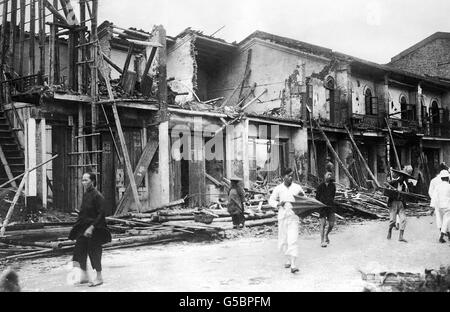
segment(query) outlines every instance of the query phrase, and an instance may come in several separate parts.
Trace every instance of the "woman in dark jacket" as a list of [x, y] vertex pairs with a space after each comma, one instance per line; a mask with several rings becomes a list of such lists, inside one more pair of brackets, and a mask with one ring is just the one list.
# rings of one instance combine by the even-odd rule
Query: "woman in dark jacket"
[[111, 234], [107, 228], [105, 216], [105, 211], [104, 207], [105, 201], [102, 195], [96, 188], [96, 176], [92, 173], [87, 173], [83, 175], [82, 182], [85, 192], [83, 196], [81, 207], [78, 218], [69, 235], [69, 239], [76, 240], [73, 257], [74, 266], [79, 266], [82, 271], [80, 282], [81, 284], [88, 283], [87, 266], [87, 256], [89, 256], [93, 269], [97, 272], [96, 279], [89, 285], [92, 287], [103, 284], [101, 259], [102, 255], [102, 245], [111, 241]]
[[243, 187], [240, 185], [242, 180], [238, 178], [234, 178], [236, 179], [231, 179], [231, 183], [230, 188], [228, 199], [228, 211], [231, 215], [234, 228], [244, 227], [245, 221], [244, 211], [245, 193]]

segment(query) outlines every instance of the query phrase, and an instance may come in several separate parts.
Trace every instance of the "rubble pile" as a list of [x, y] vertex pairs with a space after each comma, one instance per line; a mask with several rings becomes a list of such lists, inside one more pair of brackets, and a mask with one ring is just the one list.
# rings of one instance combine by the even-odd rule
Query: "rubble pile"
[[383, 272], [378, 274], [372, 273], [365, 273], [361, 272], [363, 280], [367, 283], [363, 291], [366, 292], [450, 292], [450, 267], [442, 267], [438, 270], [431, 269], [431, 270], [426, 269], [424, 274], [417, 273], [387, 272]]
[[[236, 238], [249, 235], [257, 237], [273, 237], [277, 232], [275, 228], [277, 224], [277, 209], [270, 206], [268, 202], [269, 197], [276, 185], [280, 184], [282, 179], [275, 179], [268, 183], [253, 183], [250, 189], [246, 189], [245, 229], [234, 230], [231, 217], [226, 209], [227, 203], [223, 200], [213, 203], [208, 207], [189, 209], [184, 199], [179, 200], [159, 208], [152, 209], [141, 213], [135, 212], [129, 212], [119, 216], [107, 217], [107, 222], [113, 238], [111, 243], [105, 245], [105, 249], [113, 249], [161, 243], [180, 240], [223, 238]], [[51, 212], [41, 213], [38, 221], [30, 220], [20, 224], [20, 218], [8, 225], [6, 229], [6, 236], [0, 239], [0, 260], [4, 261], [58, 255], [72, 250], [75, 242], [67, 240], [69, 232], [76, 220], [76, 216], [64, 214], [57, 215]], [[335, 200], [336, 204], [337, 222], [342, 224], [355, 221], [359, 222], [369, 219], [389, 219], [388, 198], [380, 191], [371, 191], [342, 188], [339, 184]], [[306, 234], [317, 232], [319, 227], [318, 213], [314, 210], [301, 216], [301, 231]], [[429, 214], [429, 202], [424, 202], [407, 203], [407, 215], [412, 216], [421, 216]], [[308, 198], [315, 198], [315, 183], [302, 185]]]

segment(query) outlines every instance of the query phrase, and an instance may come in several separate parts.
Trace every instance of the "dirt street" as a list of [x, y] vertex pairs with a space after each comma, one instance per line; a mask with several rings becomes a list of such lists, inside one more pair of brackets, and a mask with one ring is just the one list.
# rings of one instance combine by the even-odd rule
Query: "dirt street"
[[216, 291], [356, 291], [362, 291], [364, 283], [358, 270], [374, 272], [395, 271], [422, 273], [425, 268], [438, 268], [442, 265], [450, 265], [450, 245], [437, 243], [437, 230], [432, 216], [421, 218], [409, 218], [405, 237], [409, 240], [408, 244], [397, 242], [398, 232], [394, 232], [393, 241], [386, 240], [387, 222], [370, 222], [347, 226], [341, 226], [330, 236], [331, 244], [328, 248], [321, 248], [319, 244], [319, 234], [301, 235], [300, 247], [299, 273], [294, 275], [288, 270], [283, 268], [284, 260], [276, 249], [277, 241], [273, 238], [243, 238], [218, 242], [190, 243], [173, 243], [165, 245], [108, 251], [104, 254], [104, 272], [105, 284], [95, 289], [82, 286], [74, 287], [66, 283], [67, 265], [70, 261], [70, 256], [21, 262], [19, 272], [21, 285], [24, 291], [77, 291], [81, 292], [102, 291], [158, 291], [175, 292], [197, 291], [201, 292]]

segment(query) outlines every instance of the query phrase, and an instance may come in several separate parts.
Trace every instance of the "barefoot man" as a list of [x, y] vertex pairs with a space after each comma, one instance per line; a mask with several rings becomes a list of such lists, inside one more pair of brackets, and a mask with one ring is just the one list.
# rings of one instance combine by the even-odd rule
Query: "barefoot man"
[[[407, 242], [404, 238], [404, 233], [406, 226], [406, 215], [405, 211], [406, 207], [406, 203], [403, 197], [400, 193], [395, 193], [389, 197], [388, 204], [389, 209], [390, 213], [390, 220], [388, 234], [387, 239], [391, 240], [392, 233], [392, 229], [396, 226], [397, 214], [399, 217], [400, 228], [399, 241], [402, 242]], [[409, 174], [404, 171], [395, 170], [394, 168], [390, 170], [397, 176], [391, 181], [387, 183], [396, 190], [402, 192], [407, 192], [408, 188], [406, 182], [406, 180], [410, 178], [413, 179]]]
[[[335, 205], [334, 200], [336, 192], [336, 188], [333, 180], [331, 172], [327, 171], [324, 177], [324, 182], [318, 186], [316, 193], [316, 199], [323, 203], [326, 207], [321, 208], [319, 213], [320, 215], [321, 242], [321, 247], [326, 247], [330, 242], [329, 238], [329, 234], [332, 230], [335, 224]], [[325, 226], [328, 220], [328, 228]]]
[[293, 177], [294, 171], [291, 169], [286, 169], [283, 175], [284, 182], [275, 188], [269, 200], [269, 205], [274, 208], [278, 208], [278, 246], [281, 251], [286, 256], [287, 260], [284, 268], [290, 268], [292, 273], [298, 272], [299, 270], [296, 265], [296, 260], [298, 256], [298, 244], [299, 222], [299, 217], [293, 212], [291, 203], [295, 202], [295, 196], [299, 195], [306, 196], [301, 186], [293, 182]]

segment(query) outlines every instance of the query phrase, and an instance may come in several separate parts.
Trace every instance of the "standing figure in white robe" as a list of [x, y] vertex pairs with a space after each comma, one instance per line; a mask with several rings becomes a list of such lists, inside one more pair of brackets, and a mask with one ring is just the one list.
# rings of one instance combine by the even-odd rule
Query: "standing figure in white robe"
[[431, 199], [430, 206], [432, 208], [434, 208], [434, 212], [436, 219], [436, 225], [439, 231], [441, 231], [442, 221], [443, 217], [441, 214], [440, 209], [436, 207], [434, 196], [434, 193], [436, 189], [437, 185], [438, 185], [442, 182], [440, 174], [443, 170], [448, 170], [448, 167], [443, 163], [442, 162], [439, 166], [439, 174], [434, 178], [430, 181], [429, 191], [428, 192]]
[[269, 200], [269, 205], [274, 208], [278, 208], [278, 247], [283, 254], [288, 258], [284, 268], [290, 268], [292, 273], [295, 273], [299, 271], [296, 265], [296, 260], [298, 256], [299, 217], [292, 211], [292, 203], [295, 202], [295, 196], [299, 195], [306, 196], [301, 186], [293, 182], [293, 169], [286, 169], [283, 176], [284, 182], [275, 188]]
[[442, 221], [440, 229], [441, 233], [440, 234], [439, 243], [445, 243], [444, 237], [450, 232], [449, 228], [450, 222], [450, 185], [449, 181], [450, 175], [449, 171], [443, 169], [440, 174], [441, 179], [441, 183], [438, 184], [435, 189], [432, 197], [435, 208], [439, 213], [442, 217]]

